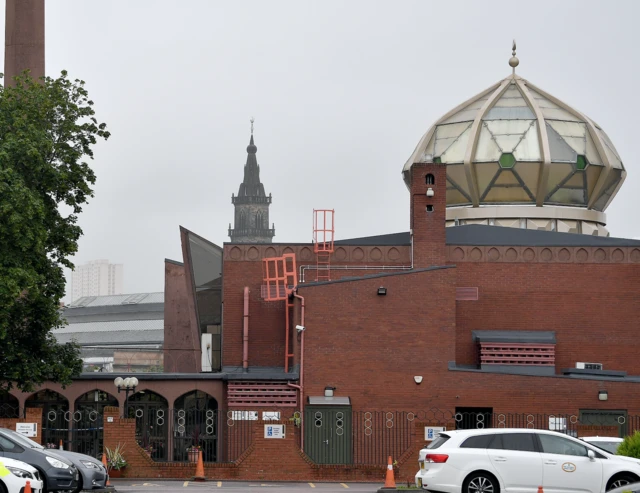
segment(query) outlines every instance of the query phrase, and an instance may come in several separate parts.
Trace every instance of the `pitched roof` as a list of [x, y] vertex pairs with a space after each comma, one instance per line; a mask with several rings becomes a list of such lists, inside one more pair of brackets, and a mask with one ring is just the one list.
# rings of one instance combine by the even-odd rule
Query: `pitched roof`
[[[635, 246], [640, 247], [640, 240], [609, 237], [590, 236], [583, 234], [564, 233], [549, 231], [522, 229], [496, 226], [478, 225], [465, 225], [446, 228], [446, 241], [447, 245], [506, 246], [598, 246], [606, 247], [621, 246]], [[368, 246], [399, 246], [411, 244], [409, 232], [389, 234], [340, 240], [335, 241], [335, 245]]]

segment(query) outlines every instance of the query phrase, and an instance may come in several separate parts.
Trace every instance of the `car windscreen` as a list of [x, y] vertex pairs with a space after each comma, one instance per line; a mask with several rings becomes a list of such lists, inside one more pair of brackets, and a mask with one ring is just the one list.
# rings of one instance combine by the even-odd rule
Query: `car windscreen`
[[427, 445], [426, 449], [436, 449], [438, 448], [447, 441], [451, 438], [447, 435], [443, 434], [438, 434], [438, 436]]
[[592, 441], [584, 440], [590, 445], [596, 447], [609, 453], [615, 455], [620, 444], [620, 442], [616, 442], [612, 441], [611, 442], [605, 441]]
[[28, 448], [44, 449], [44, 447], [32, 440], [21, 434], [11, 430], [7, 429], [3, 429], [2, 432], [8, 436], [13, 440], [19, 443]]

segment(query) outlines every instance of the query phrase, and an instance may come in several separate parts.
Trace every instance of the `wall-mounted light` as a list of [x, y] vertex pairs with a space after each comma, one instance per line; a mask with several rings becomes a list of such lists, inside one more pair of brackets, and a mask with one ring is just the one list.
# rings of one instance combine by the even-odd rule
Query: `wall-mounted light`
[[598, 393], [598, 397], [600, 401], [607, 401], [608, 399], [608, 391], [606, 390], [600, 390]]
[[414, 376], [414, 380], [416, 384], [420, 384], [422, 382], [423, 378], [422, 376]]
[[433, 197], [434, 195], [434, 191], [430, 186], [427, 190], [426, 195], [428, 197]]
[[378, 288], [377, 293], [379, 295], [383, 296], [387, 294], [387, 289], [384, 287], [382, 286]]
[[336, 387], [326, 386], [324, 392], [325, 397], [333, 397], [335, 388]]

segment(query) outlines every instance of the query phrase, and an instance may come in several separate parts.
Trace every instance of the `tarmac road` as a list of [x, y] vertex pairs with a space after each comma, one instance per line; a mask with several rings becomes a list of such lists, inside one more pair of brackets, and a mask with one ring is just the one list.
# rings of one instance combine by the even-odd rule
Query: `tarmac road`
[[266, 490], [270, 493], [291, 493], [299, 491], [304, 491], [310, 493], [375, 493], [385, 483], [315, 483], [265, 482], [208, 481], [204, 482], [180, 481], [123, 480], [110, 480], [117, 493], [212, 493], [216, 492], [239, 493], [249, 492], [256, 493], [262, 490]]

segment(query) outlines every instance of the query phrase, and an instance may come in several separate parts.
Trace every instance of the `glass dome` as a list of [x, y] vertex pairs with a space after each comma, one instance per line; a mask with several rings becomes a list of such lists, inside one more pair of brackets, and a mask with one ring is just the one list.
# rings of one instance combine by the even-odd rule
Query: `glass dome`
[[605, 132], [589, 118], [514, 73], [451, 111], [438, 120], [424, 135], [403, 169], [405, 182], [409, 185], [410, 169], [413, 163], [442, 163], [447, 165], [447, 224], [488, 224], [606, 235], [604, 211], [623, 183], [626, 173], [622, 160]]

